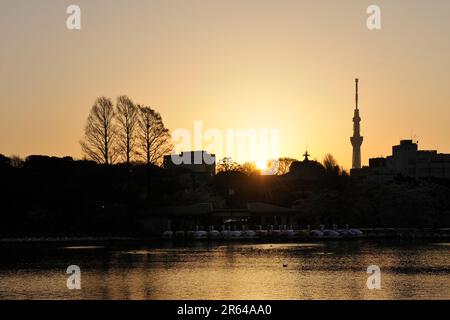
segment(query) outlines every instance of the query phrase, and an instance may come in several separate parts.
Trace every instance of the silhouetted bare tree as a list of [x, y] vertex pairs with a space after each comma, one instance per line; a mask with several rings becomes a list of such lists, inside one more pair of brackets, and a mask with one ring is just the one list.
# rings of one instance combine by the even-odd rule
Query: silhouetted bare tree
[[326, 154], [324, 157], [323, 161], [323, 165], [325, 168], [327, 173], [338, 174], [340, 174], [341, 170], [336, 160], [333, 156], [332, 154]]
[[230, 157], [225, 157], [218, 162], [217, 172], [224, 172], [235, 171], [239, 171], [240, 167], [238, 163], [237, 163]]
[[23, 167], [24, 161], [19, 155], [12, 155], [10, 158], [10, 163], [12, 167], [19, 168]]
[[337, 166], [337, 162], [333, 156], [332, 154], [327, 154], [324, 156], [323, 163], [324, 167], [328, 170], [332, 170], [333, 169]]
[[170, 153], [173, 147], [170, 141], [171, 136], [168, 129], [164, 125], [161, 115], [150, 107], [139, 105], [139, 126], [138, 139], [142, 150], [141, 154], [144, 160], [148, 164], [160, 164], [163, 156]]
[[100, 97], [95, 102], [90, 111], [85, 128], [85, 132], [84, 139], [80, 143], [83, 151], [88, 158], [98, 163], [109, 164], [114, 163], [117, 158], [117, 153], [115, 147], [115, 140], [116, 128], [114, 123], [115, 113], [112, 101], [108, 98], [104, 97]]
[[118, 133], [118, 145], [121, 156], [127, 165], [129, 165], [134, 154], [136, 154], [135, 146], [136, 140], [136, 131], [138, 124], [138, 110], [136, 106], [130, 98], [124, 95], [117, 97], [116, 109], [117, 111]]
[[261, 170], [258, 169], [255, 163], [256, 162], [247, 162], [239, 166], [239, 171], [244, 173], [249, 176], [251, 176], [250, 175], [261, 174]]
[[283, 175], [289, 172], [290, 167], [293, 162], [298, 161], [295, 159], [286, 157], [282, 157], [278, 159], [278, 163], [277, 164], [278, 166], [276, 174], [279, 175]]

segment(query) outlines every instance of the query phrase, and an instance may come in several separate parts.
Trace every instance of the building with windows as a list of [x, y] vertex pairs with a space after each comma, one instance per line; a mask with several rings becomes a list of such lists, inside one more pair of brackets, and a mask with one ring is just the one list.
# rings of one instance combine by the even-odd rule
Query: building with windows
[[418, 143], [408, 140], [401, 140], [399, 145], [392, 146], [392, 155], [385, 158], [382, 157], [369, 159], [369, 166], [365, 166], [360, 169], [351, 169], [351, 175], [371, 178], [386, 179], [390, 179], [399, 174], [406, 177], [421, 178], [443, 178], [450, 179], [450, 154], [439, 153], [435, 150], [418, 150]]
[[410, 140], [401, 140], [400, 144], [392, 147], [392, 155], [386, 158], [386, 168], [397, 174], [418, 178], [430, 177], [443, 178], [450, 178], [450, 154], [439, 153], [435, 150], [418, 150], [418, 144]]

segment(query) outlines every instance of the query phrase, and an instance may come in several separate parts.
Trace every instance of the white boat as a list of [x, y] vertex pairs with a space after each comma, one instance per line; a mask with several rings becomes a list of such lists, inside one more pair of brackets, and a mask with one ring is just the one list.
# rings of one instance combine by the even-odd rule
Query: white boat
[[294, 238], [296, 236], [296, 232], [295, 231], [291, 229], [286, 229], [288, 230], [282, 230], [281, 232], [281, 236], [283, 237], [290, 238]]
[[172, 239], [174, 234], [173, 231], [164, 231], [163, 234], [163, 238], [166, 239]]
[[241, 237], [247, 239], [251, 239], [256, 237], [256, 232], [252, 230], [246, 230], [242, 232]]
[[230, 231], [230, 233], [229, 234], [231, 239], [237, 239], [241, 238], [242, 234], [242, 232], [240, 231]]
[[221, 233], [219, 231], [215, 230], [210, 230], [208, 233], [208, 237], [211, 239], [216, 239], [220, 237], [221, 235]]
[[323, 233], [322, 231], [318, 229], [314, 229], [309, 232], [309, 235], [314, 238], [321, 238], [323, 237]]
[[337, 230], [341, 236], [348, 237], [358, 237], [363, 235], [363, 232], [358, 229], [349, 229], [347, 226], [345, 229], [341, 229]]
[[363, 232], [358, 229], [350, 229], [349, 231], [352, 236], [362, 236], [363, 234]]
[[323, 237], [332, 238], [336, 238], [340, 237], [340, 233], [334, 230], [326, 229], [324, 230], [323, 231]]
[[340, 229], [336, 230], [341, 236], [346, 237], [351, 236], [351, 234], [349, 230], [347, 229]]
[[199, 240], [203, 239], [207, 239], [208, 237], [208, 232], [206, 231], [196, 231], [193, 236], [193, 238]]

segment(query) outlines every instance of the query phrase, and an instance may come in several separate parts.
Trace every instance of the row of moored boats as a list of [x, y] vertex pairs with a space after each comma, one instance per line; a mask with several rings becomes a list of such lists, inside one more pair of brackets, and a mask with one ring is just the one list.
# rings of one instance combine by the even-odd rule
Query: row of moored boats
[[279, 226], [276, 230], [273, 225], [265, 229], [260, 226], [257, 230], [251, 230], [244, 227], [240, 228], [243, 230], [235, 230], [230, 226], [222, 226], [220, 231], [216, 230], [214, 226], [210, 226], [207, 230], [202, 230], [198, 225], [195, 230], [184, 231], [182, 230], [174, 231], [168, 230], [163, 232], [163, 239], [183, 239], [206, 240], [214, 240], [253, 239], [276, 238], [348, 238], [363, 237], [363, 232], [358, 229], [352, 229], [347, 226], [339, 229], [336, 225], [331, 229], [327, 229], [322, 225], [317, 229], [311, 229], [311, 228], [295, 230], [291, 227], [285, 226]]

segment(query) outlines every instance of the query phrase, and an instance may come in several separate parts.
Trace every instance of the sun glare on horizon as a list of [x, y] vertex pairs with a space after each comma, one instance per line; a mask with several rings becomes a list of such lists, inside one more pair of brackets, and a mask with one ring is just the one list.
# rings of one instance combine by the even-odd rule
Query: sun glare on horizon
[[267, 160], [265, 160], [261, 159], [263, 160], [258, 160], [256, 161], [256, 165], [257, 169], [262, 170], [266, 170], [268, 166], [268, 164]]

